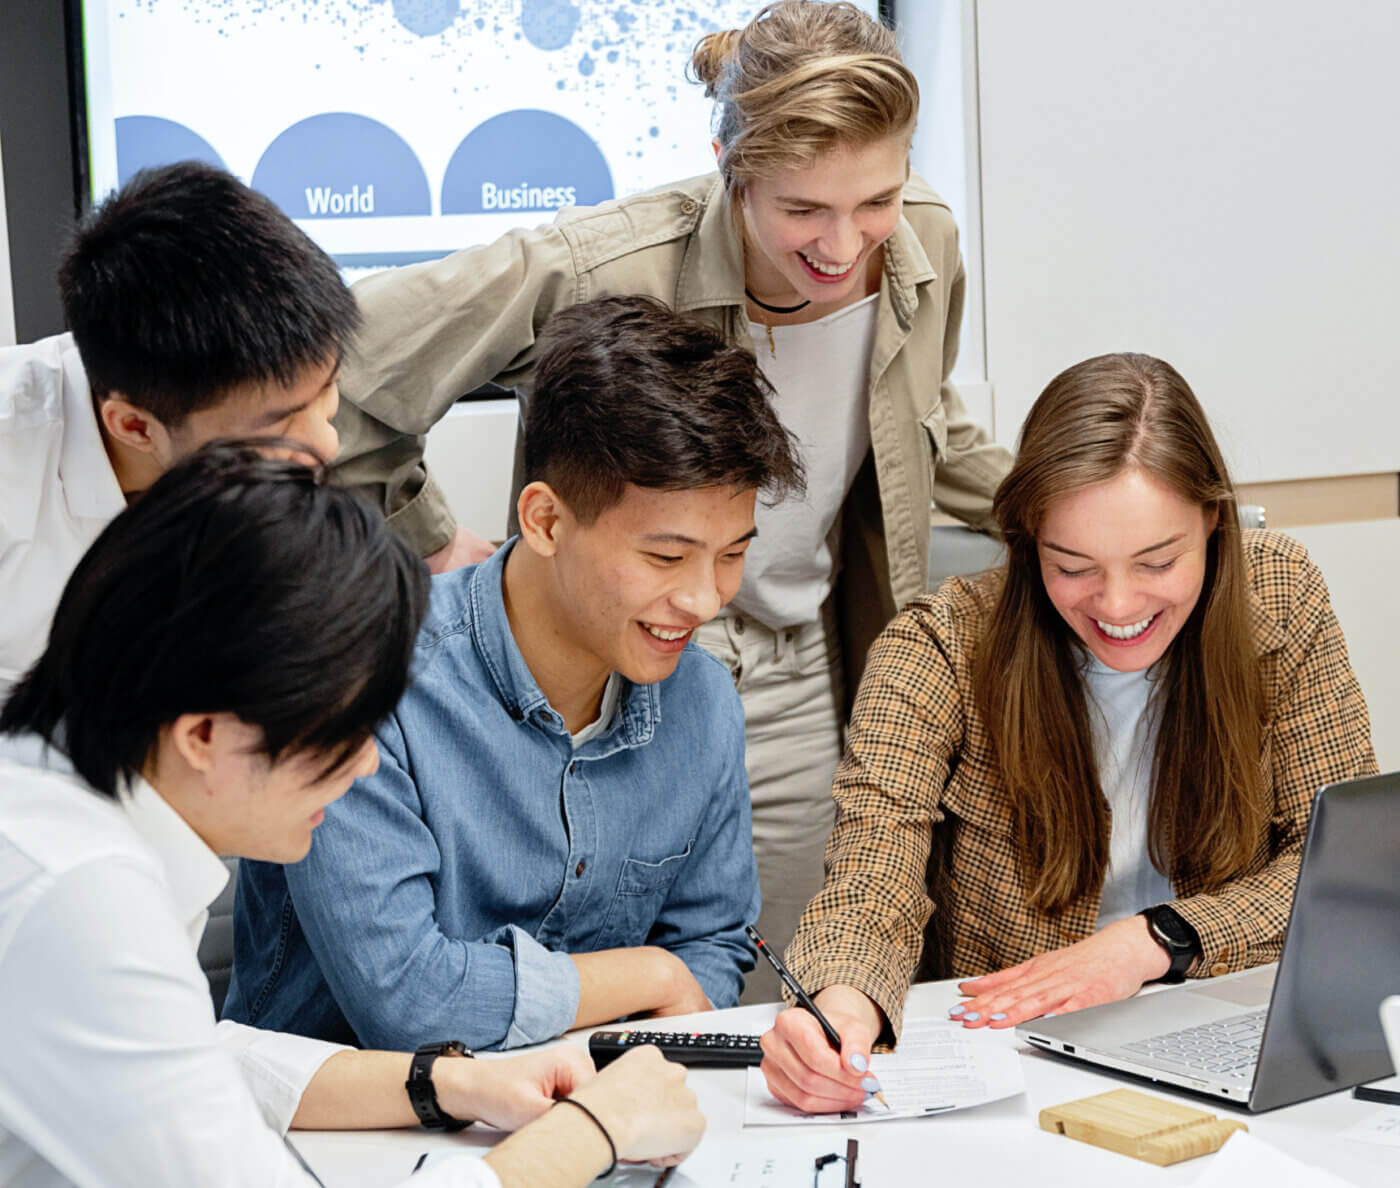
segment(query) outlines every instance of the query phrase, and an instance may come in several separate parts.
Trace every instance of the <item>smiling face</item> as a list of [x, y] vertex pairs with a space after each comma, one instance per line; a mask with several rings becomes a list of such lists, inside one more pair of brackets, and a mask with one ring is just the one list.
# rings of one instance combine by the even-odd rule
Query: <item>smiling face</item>
[[1109, 480], [1070, 492], [1051, 502], [1037, 536], [1037, 549], [1044, 588], [1055, 609], [1096, 658], [1112, 669], [1125, 672], [1144, 670], [1162, 657], [1198, 603], [1204, 580], [1209, 542], [1218, 514], [1188, 500], [1135, 466]]
[[694, 629], [713, 618], [739, 591], [748, 543], [756, 533], [754, 522], [755, 490], [716, 486], [675, 492], [628, 485], [621, 500], [601, 512], [591, 524], [582, 525], [564, 508], [555, 532], [551, 615], [559, 647], [573, 653], [577, 670], [595, 669], [602, 677], [614, 670], [637, 684], [655, 683], [671, 675]]
[[891, 136], [866, 145], [833, 149], [817, 158], [813, 164], [749, 182], [744, 189], [742, 203], [747, 288], [770, 304], [790, 304], [839, 305], [866, 295], [878, 286], [880, 245], [893, 233], [900, 217], [902, 189], [908, 174], [908, 140], [902, 136]]

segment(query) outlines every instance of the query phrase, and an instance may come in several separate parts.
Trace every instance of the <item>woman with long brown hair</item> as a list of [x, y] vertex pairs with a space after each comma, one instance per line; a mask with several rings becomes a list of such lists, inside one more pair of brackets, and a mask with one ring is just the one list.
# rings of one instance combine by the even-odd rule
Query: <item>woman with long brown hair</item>
[[1320, 785], [1376, 771], [1367, 713], [1321, 574], [1300, 545], [1279, 532], [1241, 531], [1233, 486], [1205, 415], [1181, 375], [1159, 359], [1127, 353], [1090, 359], [1055, 377], [1028, 415], [1015, 464], [997, 492], [993, 508], [1009, 550], [1006, 565], [913, 601], [885, 631], [871, 653], [835, 786], [837, 811], [824, 889], [808, 906], [787, 961], [844, 1037], [839, 1058], [806, 1011], [786, 1011], [764, 1041], [767, 1082], [778, 1097], [812, 1111], [852, 1108], [872, 1044], [898, 1038], [904, 995], [919, 965], [930, 976], [971, 975], [953, 1015], [969, 1027], [999, 1027], [1130, 996], [1149, 980], [1222, 975], [1278, 958], [1313, 794]]
[[[891, 31], [850, 4], [787, 0], [764, 7], [745, 28], [711, 33], [694, 50], [690, 71], [714, 101], [716, 172], [590, 208], [567, 209], [550, 225], [367, 279], [355, 287], [366, 325], [341, 374], [341, 468], [345, 481], [372, 484], [398, 527], [438, 571], [479, 559], [491, 549], [460, 529], [421, 469], [421, 438], [459, 396], [490, 379], [527, 392], [533, 387], [540, 327], [561, 308], [600, 296], [648, 294], [717, 328], [729, 343], [754, 352], [773, 389], [778, 417], [800, 442], [808, 479], [806, 500], [757, 509], [758, 538], [747, 551], [743, 584], [726, 614], [707, 626], [678, 610], [670, 622], [727, 664], [744, 703], [757, 861], [763, 898], [760, 926], [772, 944], [785, 948], [803, 908], [821, 886], [823, 849], [833, 820], [830, 792], [848, 706], [869, 646], [899, 607], [926, 590], [931, 502], [978, 527], [989, 526], [991, 497], [1011, 459], [969, 415], [951, 382], [964, 296], [964, 277], [951, 210], [908, 165], [920, 91]], [[672, 540], [647, 554], [658, 567], [694, 564], [694, 549]], [[669, 856], [638, 851], [636, 858], [654, 864]]]

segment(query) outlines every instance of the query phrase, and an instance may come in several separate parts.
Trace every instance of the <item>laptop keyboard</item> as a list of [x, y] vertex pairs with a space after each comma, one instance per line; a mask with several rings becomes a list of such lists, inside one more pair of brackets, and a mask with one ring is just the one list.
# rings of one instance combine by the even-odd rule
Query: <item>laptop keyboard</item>
[[1144, 1055], [1157, 1063], [1171, 1064], [1206, 1072], [1231, 1080], [1252, 1081], [1267, 1014], [1267, 1008], [1260, 1009], [1220, 1021], [1166, 1033], [1123, 1045], [1124, 1050]]

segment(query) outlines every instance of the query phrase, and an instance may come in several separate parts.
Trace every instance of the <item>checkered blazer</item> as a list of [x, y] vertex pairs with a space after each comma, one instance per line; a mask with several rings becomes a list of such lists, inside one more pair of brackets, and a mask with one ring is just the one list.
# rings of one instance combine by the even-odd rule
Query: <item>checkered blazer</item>
[[[937, 593], [913, 600], [886, 628], [871, 652], [853, 712], [845, 755], [835, 776], [836, 823], [826, 850], [826, 886], [807, 908], [786, 959], [797, 979], [811, 992], [839, 982], [859, 988], [883, 1009], [898, 1037], [905, 993], [919, 966], [930, 916], [942, 950], [932, 966], [941, 977], [989, 973], [1087, 937], [1095, 930], [1100, 893], [1089, 894], [1056, 917], [1027, 906], [1020, 879], [1008, 797], [973, 696], [973, 657], [999, 592], [1003, 570], [945, 582]], [[1245, 532], [1254, 628], [1268, 710], [1261, 764], [1270, 776], [1273, 811], [1247, 871], [1212, 895], [1188, 880], [1176, 885], [1174, 907], [1197, 929], [1204, 949], [1196, 976], [1218, 975], [1278, 959], [1312, 799], [1320, 785], [1376, 772], [1368, 713], [1321, 573], [1300, 544], [1278, 532]]]

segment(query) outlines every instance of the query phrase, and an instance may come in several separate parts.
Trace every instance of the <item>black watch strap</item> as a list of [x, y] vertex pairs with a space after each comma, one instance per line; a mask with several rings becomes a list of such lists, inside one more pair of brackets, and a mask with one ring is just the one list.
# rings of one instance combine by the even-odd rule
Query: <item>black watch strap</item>
[[1137, 913], [1146, 919], [1150, 934], [1169, 956], [1170, 964], [1167, 972], [1158, 980], [1165, 983], [1179, 983], [1184, 980], [1186, 972], [1202, 953], [1202, 947], [1196, 929], [1169, 905], [1160, 904]]
[[439, 1056], [473, 1057], [473, 1053], [458, 1041], [438, 1041], [424, 1044], [415, 1051], [405, 1085], [411, 1105], [424, 1128], [451, 1131], [463, 1129], [472, 1123], [451, 1117], [440, 1108], [432, 1082], [432, 1066]]

